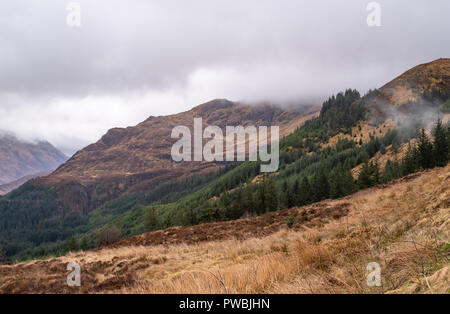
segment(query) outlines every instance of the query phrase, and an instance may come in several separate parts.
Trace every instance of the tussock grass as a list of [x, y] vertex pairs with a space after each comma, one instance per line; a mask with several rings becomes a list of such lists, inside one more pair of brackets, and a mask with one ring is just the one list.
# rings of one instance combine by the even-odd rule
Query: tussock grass
[[[0, 276], [6, 276], [6, 281], [12, 282], [15, 276], [14, 268], [21, 268], [22, 280], [39, 278], [39, 283], [55, 275], [50, 271], [33, 275], [23, 270], [30, 266], [49, 267], [55, 263], [79, 262], [86, 273], [94, 277], [78, 292], [115, 293], [348, 293], [446, 293], [450, 292], [448, 250], [450, 224], [450, 166], [425, 172], [419, 176], [401, 179], [392, 184], [360, 192], [350, 197], [332, 202], [350, 203], [350, 214], [338, 219], [332, 219], [312, 228], [304, 226], [298, 230], [284, 229], [265, 237], [204, 242], [194, 245], [181, 244], [166, 246], [130, 246], [75, 253], [56, 259], [0, 267], [9, 267], [9, 272], [1, 272]], [[367, 274], [366, 265], [371, 262], [377, 262], [381, 265], [382, 287], [369, 287], [366, 283]], [[6, 287], [0, 283], [0, 293]]]

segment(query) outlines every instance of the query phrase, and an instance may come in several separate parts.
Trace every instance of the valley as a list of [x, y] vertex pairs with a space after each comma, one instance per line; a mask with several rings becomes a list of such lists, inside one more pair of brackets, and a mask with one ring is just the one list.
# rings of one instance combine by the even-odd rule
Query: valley
[[[97, 142], [79, 151], [50, 175], [30, 180], [0, 199], [0, 293], [27, 293], [33, 291], [53, 293], [366, 293], [445, 292], [448, 286], [448, 194], [450, 139], [449, 117], [442, 104], [450, 98], [450, 91], [446, 86], [450, 71], [450, 59], [440, 59], [414, 68], [384, 86], [361, 95], [357, 90], [349, 89], [325, 99], [319, 111], [314, 107], [284, 109], [268, 105], [253, 106], [222, 100], [215, 100], [179, 114], [163, 117], [151, 117], [134, 127], [110, 130]], [[260, 172], [261, 160], [238, 162], [173, 162], [170, 152], [177, 139], [170, 136], [172, 128], [179, 125], [192, 126], [195, 117], [202, 117], [202, 125], [216, 125], [223, 129], [227, 125], [259, 126], [279, 125], [279, 171], [264, 174]], [[78, 262], [85, 271], [82, 288], [68, 287], [61, 279], [70, 261]], [[369, 262], [378, 262], [385, 271], [382, 288], [363, 285], [366, 267]]]
[[[307, 206], [234, 221], [205, 224], [189, 227], [176, 227], [144, 234], [99, 249], [73, 253], [57, 258], [0, 266], [0, 293], [296, 293], [447, 293], [449, 285], [448, 247], [449, 239], [450, 166], [411, 175], [388, 184], [368, 189], [337, 200], [329, 200]], [[76, 260], [81, 266], [82, 287], [67, 287], [66, 282], [66, 264]], [[367, 263], [375, 261], [381, 265], [382, 287], [369, 287], [365, 284]], [[295, 221], [290, 229], [286, 224], [286, 217], [295, 215]]]

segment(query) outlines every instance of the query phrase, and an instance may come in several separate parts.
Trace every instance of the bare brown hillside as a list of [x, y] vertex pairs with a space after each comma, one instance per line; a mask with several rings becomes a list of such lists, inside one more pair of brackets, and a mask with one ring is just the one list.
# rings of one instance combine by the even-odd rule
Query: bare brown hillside
[[171, 138], [172, 129], [179, 125], [193, 127], [194, 118], [202, 118], [204, 126], [209, 125], [216, 125], [224, 129], [226, 125], [234, 126], [241, 125], [267, 126], [276, 125], [280, 127], [280, 136], [285, 136], [309, 119], [318, 113], [310, 108], [301, 108], [293, 110], [284, 110], [280, 108], [268, 105], [252, 106], [236, 103], [225, 100], [215, 100], [193, 108], [186, 112], [168, 116], [150, 117], [136, 126], [125, 128], [115, 128], [110, 130], [96, 143], [90, 145], [78, 152], [50, 176], [38, 179], [37, 183], [45, 186], [58, 186], [58, 198], [65, 203], [69, 209], [85, 213], [93, 209], [107, 201], [122, 195], [142, 191], [147, 191], [158, 184], [216, 169], [221, 165], [215, 163], [199, 162], [187, 162], [175, 163], [171, 157], [171, 148], [176, 139]]
[[422, 64], [414, 67], [402, 74], [380, 88], [379, 93], [369, 104], [371, 123], [379, 124], [390, 118], [396, 120], [407, 120], [411, 113], [429, 114], [436, 115], [432, 113], [440, 104], [450, 98], [450, 58], [441, 58], [428, 63]]
[[[0, 293], [238, 293], [448, 293], [450, 289], [449, 273], [450, 199], [450, 166], [411, 175], [389, 184], [372, 188], [338, 200], [328, 200], [309, 206], [271, 213], [259, 217], [158, 231], [124, 240], [112, 246], [87, 252], [71, 253], [64, 257], [0, 266]], [[69, 288], [66, 284], [66, 265], [72, 261], [79, 262], [82, 270], [81, 288]], [[381, 265], [382, 287], [368, 287], [366, 267], [372, 261]], [[286, 218], [292, 214], [296, 219], [291, 230], [286, 227]]]
[[395, 105], [400, 106], [409, 101], [415, 101], [426, 92], [431, 92], [435, 90], [446, 92], [450, 91], [450, 58], [442, 58], [431, 62], [419, 65], [409, 70], [380, 88], [380, 91]]

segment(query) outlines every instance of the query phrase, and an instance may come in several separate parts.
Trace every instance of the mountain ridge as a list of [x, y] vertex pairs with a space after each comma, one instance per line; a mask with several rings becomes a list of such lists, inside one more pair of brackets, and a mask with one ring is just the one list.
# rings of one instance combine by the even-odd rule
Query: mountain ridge
[[441, 58], [436, 60], [418, 65], [408, 70], [397, 77], [380, 88], [381, 93], [385, 95], [394, 105], [401, 106], [412, 101], [417, 101], [427, 93], [439, 92], [444, 94], [446, 97], [450, 97], [450, 58]]
[[69, 207], [81, 212], [86, 212], [102, 204], [106, 201], [124, 194], [129, 194], [171, 180], [185, 178], [190, 175], [218, 169], [223, 163], [191, 162], [175, 163], [171, 158], [170, 152], [172, 144], [177, 140], [171, 138], [171, 130], [177, 125], [185, 125], [192, 129], [194, 117], [203, 117], [203, 125], [216, 125], [223, 129], [227, 125], [279, 125], [281, 138], [290, 133], [307, 120], [318, 114], [311, 106], [294, 110], [285, 110], [270, 105], [252, 106], [221, 99], [217, 99], [200, 105], [184, 112], [167, 116], [150, 117], [133, 127], [121, 128], [112, 128], [96, 142], [75, 153], [72, 157], [49, 176], [37, 179], [35, 183], [47, 186], [58, 186], [62, 200], [69, 199], [81, 198], [81, 202], [65, 203]]

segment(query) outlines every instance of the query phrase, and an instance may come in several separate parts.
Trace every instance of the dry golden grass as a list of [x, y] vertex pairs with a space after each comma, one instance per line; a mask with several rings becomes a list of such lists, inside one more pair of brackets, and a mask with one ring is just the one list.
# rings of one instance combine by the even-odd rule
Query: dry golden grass
[[[11, 283], [21, 281], [34, 288], [25, 292], [161, 293], [446, 293], [450, 292], [448, 253], [450, 215], [449, 206], [450, 166], [407, 177], [394, 184], [363, 191], [335, 203], [350, 202], [351, 208], [349, 214], [338, 219], [333, 219], [313, 228], [303, 227], [295, 231], [284, 229], [263, 238], [203, 242], [195, 245], [129, 246], [77, 253], [72, 253], [60, 258], [0, 267], [0, 292], [23, 291], [12, 288]], [[77, 290], [56, 284], [58, 280], [65, 283], [65, 276], [54, 276], [59, 270], [65, 275], [64, 268], [69, 261], [78, 261], [82, 268], [82, 287]], [[368, 287], [366, 283], [366, 267], [369, 262], [377, 262], [381, 265], [382, 287]]]
[[333, 147], [337, 144], [339, 140], [347, 139], [359, 143], [360, 139], [364, 144], [370, 141], [372, 136], [382, 137], [386, 135], [389, 131], [395, 129], [397, 125], [397, 121], [390, 119], [388, 119], [382, 123], [378, 126], [373, 126], [366, 122], [362, 121], [356, 126], [352, 127], [351, 134], [340, 133], [332, 137], [325, 143], [321, 145], [322, 148], [329, 147]]

